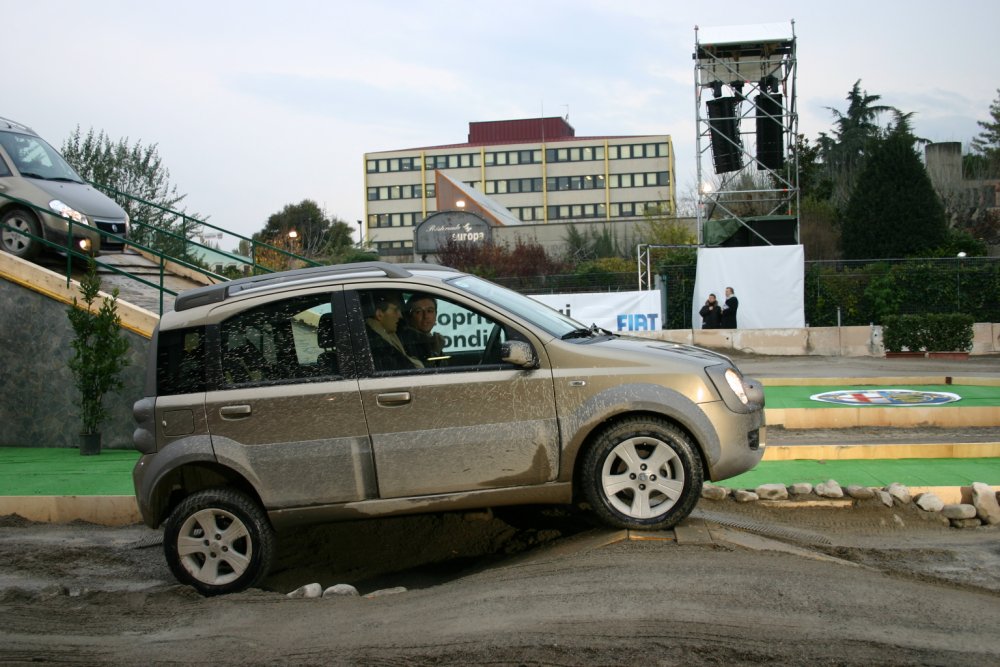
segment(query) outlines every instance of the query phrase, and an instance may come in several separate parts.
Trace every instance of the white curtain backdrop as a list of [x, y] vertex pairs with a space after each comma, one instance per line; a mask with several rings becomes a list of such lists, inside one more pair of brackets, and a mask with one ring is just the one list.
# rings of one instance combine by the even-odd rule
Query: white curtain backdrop
[[738, 299], [737, 326], [741, 329], [772, 328], [801, 328], [805, 326], [804, 309], [804, 251], [801, 245], [791, 245], [736, 248], [698, 248], [697, 268], [692, 311], [693, 329], [701, 328], [701, 318], [698, 312], [710, 293], [714, 293], [721, 305], [725, 300], [725, 288], [730, 285]]

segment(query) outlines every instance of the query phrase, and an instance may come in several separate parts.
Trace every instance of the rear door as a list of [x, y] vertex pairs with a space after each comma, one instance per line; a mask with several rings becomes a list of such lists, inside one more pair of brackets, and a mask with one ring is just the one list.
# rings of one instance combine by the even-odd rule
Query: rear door
[[282, 295], [224, 319], [219, 326], [221, 364], [218, 388], [206, 394], [206, 412], [217, 459], [252, 472], [267, 509], [361, 500], [376, 495], [370, 443], [363, 414], [357, 379], [350, 377], [351, 356], [342, 289]]

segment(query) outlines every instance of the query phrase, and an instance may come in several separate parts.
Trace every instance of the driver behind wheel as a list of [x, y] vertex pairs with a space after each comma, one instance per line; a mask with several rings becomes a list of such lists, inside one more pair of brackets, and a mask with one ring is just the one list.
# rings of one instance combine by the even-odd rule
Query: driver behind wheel
[[417, 292], [411, 295], [407, 301], [404, 309], [405, 319], [399, 329], [399, 336], [406, 350], [421, 360], [425, 367], [431, 367], [444, 365], [447, 358], [442, 354], [445, 343], [444, 337], [439, 333], [432, 331], [437, 322], [437, 309], [436, 300], [429, 295]]

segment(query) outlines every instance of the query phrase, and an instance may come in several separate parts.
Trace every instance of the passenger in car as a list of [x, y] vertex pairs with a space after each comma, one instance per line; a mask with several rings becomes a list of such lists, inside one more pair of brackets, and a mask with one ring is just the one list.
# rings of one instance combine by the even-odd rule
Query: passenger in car
[[398, 370], [418, 368], [423, 368], [424, 364], [421, 360], [409, 354], [400, 339], [397, 330], [402, 314], [402, 299], [398, 293], [389, 291], [380, 291], [371, 293], [370, 310], [366, 321], [369, 344], [376, 371]]
[[405, 320], [399, 328], [399, 335], [405, 349], [420, 359], [426, 367], [443, 365], [446, 360], [442, 353], [445, 343], [444, 338], [440, 333], [432, 332], [437, 323], [437, 315], [436, 300], [427, 294], [417, 292], [411, 295], [404, 308]]

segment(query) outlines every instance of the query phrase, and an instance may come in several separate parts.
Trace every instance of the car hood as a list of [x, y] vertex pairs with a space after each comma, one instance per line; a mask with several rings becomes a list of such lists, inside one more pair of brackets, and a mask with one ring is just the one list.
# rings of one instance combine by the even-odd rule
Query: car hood
[[703, 348], [652, 339], [629, 336], [615, 336], [587, 342], [572, 343], [574, 347], [582, 353], [591, 349], [598, 354], [619, 353], [614, 355], [623, 358], [639, 358], [648, 360], [650, 354], [661, 358], [685, 362], [706, 367], [719, 364], [734, 365], [731, 359], [722, 354]]
[[106, 219], [125, 219], [125, 211], [114, 201], [88, 184], [38, 179], [25, 179], [52, 199], [57, 199], [74, 209], [88, 216]]

